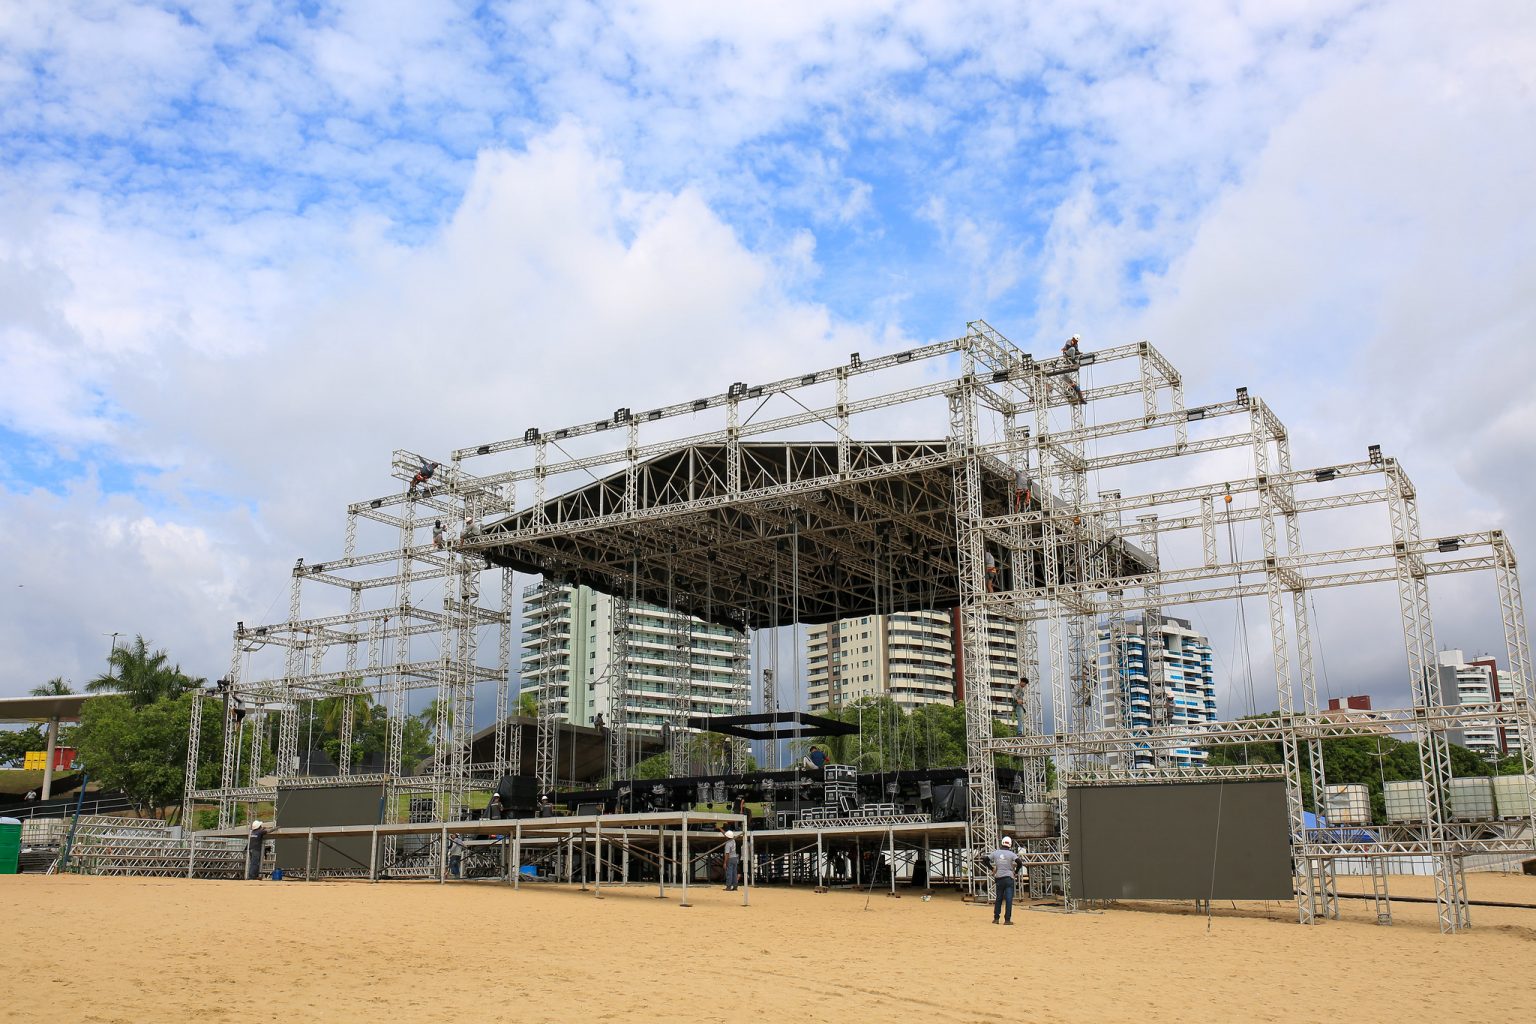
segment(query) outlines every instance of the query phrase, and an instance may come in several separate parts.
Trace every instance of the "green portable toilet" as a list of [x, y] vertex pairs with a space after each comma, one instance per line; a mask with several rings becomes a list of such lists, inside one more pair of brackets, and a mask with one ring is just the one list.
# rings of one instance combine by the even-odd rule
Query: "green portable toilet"
[[21, 842], [21, 823], [7, 819], [0, 821], [0, 875], [13, 874], [18, 873], [19, 857]]

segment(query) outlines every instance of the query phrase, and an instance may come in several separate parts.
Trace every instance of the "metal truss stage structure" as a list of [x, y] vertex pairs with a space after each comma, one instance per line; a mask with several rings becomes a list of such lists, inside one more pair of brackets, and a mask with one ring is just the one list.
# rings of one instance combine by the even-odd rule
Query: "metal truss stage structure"
[[[1433, 858], [1441, 929], [1456, 932], [1469, 924], [1461, 858], [1486, 849], [1449, 820], [1450, 732], [1471, 722], [1524, 729], [1521, 756], [1529, 778], [1536, 735], [1529, 647], [1513, 547], [1497, 529], [1422, 537], [1416, 489], [1400, 462], [1370, 445], [1365, 459], [1297, 470], [1287, 429], [1271, 407], [1247, 389], [1191, 407], [1178, 369], [1150, 342], [1032, 357], [980, 320], [961, 337], [762, 383], [735, 382], [720, 393], [664, 407], [622, 407], [602, 419], [465, 446], [437, 462], [398, 450], [391, 465], [403, 488], [349, 506], [341, 556], [294, 566], [288, 619], [275, 625], [238, 626], [226, 690], [199, 699], [225, 701], [223, 757], [217, 786], [189, 789], [187, 803], [215, 801], [227, 826], [238, 803], [270, 799], [277, 785], [299, 785], [299, 735], [318, 700], [365, 697], [386, 709], [389, 751], [377, 774], [393, 796], [429, 795], [441, 821], [465, 818], [470, 791], [488, 788], [522, 760], [518, 730], [498, 731], [489, 762], [471, 757], [470, 723], [475, 685], [495, 685], [497, 723], [508, 718], [514, 572], [537, 573], [549, 584], [583, 583], [613, 596], [616, 622], [634, 601], [671, 608], [683, 647], [689, 615], [747, 630], [914, 609], [957, 609], [967, 736], [968, 835], [973, 852], [992, 848], [999, 836], [996, 754], [1021, 759], [1024, 802], [1052, 806], [1058, 831], [1022, 843], [1036, 897], [1049, 885], [1069, 910], [1075, 903], [1065, 859], [1072, 840], [1065, 791], [1073, 786], [1215, 778], [1180, 762], [1179, 749], [1261, 741], [1281, 744], [1300, 922], [1335, 916], [1334, 860], [1409, 855]], [[1148, 631], [1144, 689], [1151, 715], [1138, 717], [1099, 681], [1099, 631], [1115, 637], [1134, 612], [1155, 623], [1172, 607], [1254, 599], [1266, 606], [1275, 680], [1274, 717], [1188, 728], [1175, 721], [1157, 628]], [[1419, 741], [1426, 820], [1398, 843], [1344, 842], [1308, 830], [1303, 811], [1303, 760], [1314, 793], [1327, 785], [1320, 745], [1327, 737], [1402, 732]], [[1363, 716], [1319, 710], [1310, 592], [1380, 584], [1396, 588], [1412, 706]], [[1491, 574], [1501, 612], [1514, 699], [1475, 709], [1444, 705], [1438, 691], [1430, 579], [1467, 572]], [[1013, 625], [1023, 679], [1006, 681], [1022, 710], [1020, 735], [994, 739], [987, 634], [993, 622]], [[689, 667], [634, 693], [671, 723], [675, 771], [696, 703]], [[402, 732], [412, 692], [434, 694], [433, 758], [426, 776], [402, 774]], [[629, 721], [631, 681], [621, 669], [609, 677], [609, 783], [627, 778], [631, 731], [656, 725]], [[549, 684], [539, 691], [536, 771], [541, 789], [556, 787], [556, 695]], [[1325, 538], [1343, 517], [1371, 542], [1308, 551], [1302, 527], [1326, 515]], [[1506, 826], [1500, 843], [1532, 848], [1536, 817]], [[1251, 558], [1221, 542], [1239, 527], [1260, 537]], [[345, 777], [356, 723], [345, 699], [341, 726]], [[609, 663], [630, 664], [630, 636], [616, 627]], [[194, 714], [187, 777], [200, 765], [200, 715]], [[359, 545], [359, 527], [388, 535], [371, 549]], [[842, 704], [846, 681], [833, 672], [829, 700]]]

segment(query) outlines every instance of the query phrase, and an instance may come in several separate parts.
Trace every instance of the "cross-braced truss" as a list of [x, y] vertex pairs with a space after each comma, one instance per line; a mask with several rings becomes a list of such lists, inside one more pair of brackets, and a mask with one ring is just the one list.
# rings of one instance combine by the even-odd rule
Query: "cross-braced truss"
[[[1180, 372], [1149, 342], [1033, 358], [979, 320], [962, 337], [762, 384], [737, 383], [707, 398], [651, 409], [621, 408], [602, 420], [460, 448], [424, 483], [349, 508], [345, 556], [334, 562], [296, 566], [288, 622], [237, 631], [221, 786], [192, 795], [219, 800], [226, 822], [233, 804], [270, 791], [270, 776], [295, 781], [303, 707], [321, 697], [368, 696], [386, 707], [390, 751], [380, 773], [400, 792], [430, 791], [448, 815], [463, 809], [466, 790], [515, 761], [499, 742], [494, 766], [468, 759], [468, 696], [478, 682], [496, 682], [498, 716], [506, 710], [512, 585], [504, 579], [497, 609], [480, 606], [484, 572], [530, 572], [557, 583], [584, 583], [626, 602], [660, 603], [684, 614], [747, 630], [909, 609], [956, 609], [967, 720], [970, 841], [985, 850], [998, 839], [994, 755], [1019, 757], [1026, 802], [1055, 804], [1060, 835], [1026, 844], [1025, 861], [1049, 868], [1066, 906], [1073, 906], [1064, 786], [1207, 777], [1174, 757], [1176, 750], [1264, 739], [1281, 744], [1302, 922], [1334, 916], [1333, 860], [1409, 853], [1435, 858], [1442, 929], [1455, 932], [1468, 922], [1459, 858], [1490, 842], [1529, 847], [1535, 830], [1471, 835], [1447, 819], [1448, 731], [1471, 719], [1523, 730], [1522, 757], [1532, 775], [1533, 707], [1529, 648], [1513, 549], [1498, 530], [1427, 539], [1420, 536], [1415, 488], [1397, 461], [1372, 448], [1367, 459], [1299, 471], [1291, 465], [1289, 431], [1263, 400], [1240, 387], [1230, 399], [1187, 407]], [[1127, 715], [1122, 692], [1100, 686], [1099, 631], [1116, 636], [1133, 613], [1152, 623], [1177, 606], [1260, 599], [1270, 624], [1276, 716], [1188, 728], [1173, 716], [1157, 628], [1146, 629], [1150, 718]], [[1413, 707], [1366, 717], [1319, 713], [1310, 591], [1375, 583], [1397, 585]], [[1347, 843], [1304, 827], [1302, 764], [1316, 793], [1325, 785], [1322, 739], [1386, 730], [1420, 740], [1428, 820], [1387, 843]], [[1493, 572], [1516, 697], [1493, 708], [1444, 707], [1437, 690], [1428, 583], [1435, 575]], [[401, 779], [401, 734], [410, 691], [434, 690], [436, 751], [428, 779]], [[1302, 518], [1342, 511], [1374, 513], [1379, 542], [1306, 551]], [[986, 636], [994, 618], [1016, 626], [1021, 679], [992, 680]], [[339, 589], [346, 609], [301, 618], [301, 584]], [[1018, 735], [992, 738], [993, 687], [1016, 694]], [[359, 521], [394, 529], [399, 541], [374, 556], [356, 554]], [[660, 712], [685, 721], [694, 678], [679, 670]], [[286, 653], [281, 672], [250, 675], [246, 652], [268, 645]], [[634, 723], [610, 709], [611, 763], [619, 765]], [[481, 665], [477, 632], [500, 626], [499, 665]], [[1259, 551], [1244, 558], [1220, 532], [1255, 531]], [[394, 476], [410, 483], [426, 460], [396, 451]], [[540, 781], [554, 784], [554, 755], [540, 730]], [[551, 693], [539, 699], [541, 725], [564, 713]], [[270, 717], [278, 718], [275, 769], [267, 753]], [[439, 544], [423, 543], [438, 522], [450, 524]], [[355, 714], [349, 705], [341, 727], [348, 747]], [[630, 640], [614, 634], [614, 666]], [[1054, 762], [1059, 788], [1048, 792], [1048, 762]], [[196, 766], [198, 715], [188, 765]], [[745, 664], [724, 667], [744, 680]]]

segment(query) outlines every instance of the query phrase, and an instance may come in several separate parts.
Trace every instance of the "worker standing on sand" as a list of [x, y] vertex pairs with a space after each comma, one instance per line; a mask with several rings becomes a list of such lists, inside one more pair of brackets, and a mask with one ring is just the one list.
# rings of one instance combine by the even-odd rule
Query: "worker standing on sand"
[[739, 864], [739, 851], [736, 832], [728, 829], [725, 833], [726, 840], [725, 849], [725, 867], [724, 871], [725, 891], [734, 891], [738, 888]]
[[988, 856], [994, 868], [994, 881], [996, 893], [992, 923], [997, 924], [999, 920], [999, 912], [1003, 911], [1003, 924], [1012, 925], [1011, 918], [1016, 876], [1019, 861], [1011, 837], [1004, 836], [1001, 841], [1001, 846]]
[[251, 824], [248, 840], [248, 851], [245, 880], [255, 880], [260, 879], [265, 839], [270, 829], [259, 820], [254, 820]]

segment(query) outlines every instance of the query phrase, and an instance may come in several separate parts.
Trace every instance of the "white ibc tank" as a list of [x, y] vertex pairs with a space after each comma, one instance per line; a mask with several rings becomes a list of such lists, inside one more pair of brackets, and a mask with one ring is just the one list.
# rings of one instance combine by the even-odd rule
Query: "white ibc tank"
[[1390, 781], [1385, 783], [1384, 790], [1385, 807], [1387, 819], [1391, 822], [1421, 822], [1427, 818], [1427, 804], [1424, 783], [1420, 781]]
[[1525, 818], [1531, 815], [1531, 786], [1536, 783], [1536, 777], [1520, 775], [1495, 777], [1493, 781], [1494, 797], [1498, 816], [1502, 818]]
[[1465, 821], [1487, 820], [1494, 817], [1494, 807], [1493, 790], [1490, 779], [1486, 777], [1451, 778], [1448, 794], [1448, 815], [1452, 820]]
[[1371, 813], [1370, 801], [1367, 787], [1359, 784], [1337, 784], [1325, 786], [1325, 816], [1330, 825], [1358, 825], [1370, 823]]
[[1050, 803], [1017, 802], [1013, 806], [1015, 823], [1014, 830], [1016, 836], [1022, 838], [1045, 838], [1056, 834], [1056, 824], [1054, 811]]

